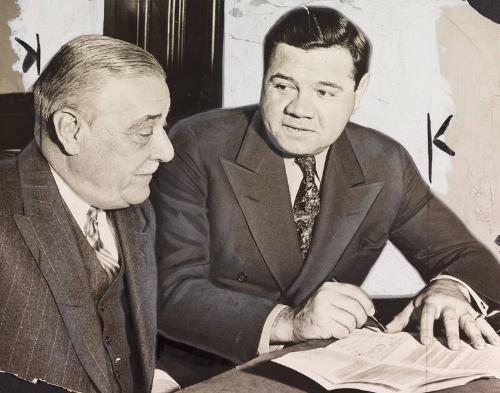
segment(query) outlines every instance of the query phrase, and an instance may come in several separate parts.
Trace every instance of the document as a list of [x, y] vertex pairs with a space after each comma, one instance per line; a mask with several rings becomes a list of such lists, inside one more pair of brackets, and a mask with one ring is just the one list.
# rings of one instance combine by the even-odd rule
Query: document
[[483, 351], [473, 349], [469, 344], [462, 342], [459, 350], [453, 352], [437, 340], [431, 346], [425, 346], [409, 333], [388, 334], [365, 328], [356, 331], [346, 338], [337, 341], [323, 348], [290, 353], [273, 361], [301, 373], [315, 381], [328, 390], [351, 388], [379, 393], [394, 392], [428, 392], [461, 385], [478, 378], [500, 378], [500, 349], [490, 345]]

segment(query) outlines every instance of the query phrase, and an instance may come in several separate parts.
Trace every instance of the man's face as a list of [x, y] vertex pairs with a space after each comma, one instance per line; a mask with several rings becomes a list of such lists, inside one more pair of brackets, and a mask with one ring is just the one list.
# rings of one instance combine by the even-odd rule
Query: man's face
[[[273, 144], [286, 155], [314, 155], [329, 147], [337, 139], [344, 129], [360, 98], [363, 88], [355, 89], [355, 83], [353, 79], [353, 58], [345, 48], [336, 47], [304, 50], [280, 42], [275, 49], [264, 77], [261, 99], [261, 111], [264, 124]], [[359, 87], [366, 85], [363, 80]]]
[[149, 195], [149, 183], [160, 162], [170, 161], [173, 157], [173, 148], [164, 130], [165, 121], [170, 105], [169, 91], [165, 82], [158, 78], [150, 76], [109, 78], [92, 99], [93, 117], [80, 128], [80, 151], [67, 162], [76, 184], [73, 187], [77, 193], [94, 206], [106, 209], [120, 208], [143, 202]]

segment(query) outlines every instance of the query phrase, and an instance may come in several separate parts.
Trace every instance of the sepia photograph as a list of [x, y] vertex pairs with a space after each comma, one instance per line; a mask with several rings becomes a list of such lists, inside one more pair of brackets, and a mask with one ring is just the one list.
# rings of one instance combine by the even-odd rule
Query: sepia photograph
[[500, 1], [483, 0], [1, 0], [0, 15], [0, 393], [201, 393], [396, 392], [491, 393], [500, 391]]

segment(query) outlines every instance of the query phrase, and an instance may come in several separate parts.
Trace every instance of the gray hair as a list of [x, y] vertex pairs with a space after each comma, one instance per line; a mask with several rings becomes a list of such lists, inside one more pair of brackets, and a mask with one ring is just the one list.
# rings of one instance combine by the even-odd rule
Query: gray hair
[[150, 76], [165, 80], [166, 75], [163, 69], [154, 56], [137, 46], [124, 41], [100, 35], [84, 35], [75, 38], [64, 45], [48, 63], [33, 87], [36, 122], [40, 125], [41, 130], [47, 130], [49, 135], [53, 133], [50, 120], [52, 115], [58, 110], [65, 106], [78, 110], [83, 110], [89, 107], [82, 108], [85, 104], [89, 104], [90, 97], [102, 84], [104, 79], [110, 76], [117, 77]]

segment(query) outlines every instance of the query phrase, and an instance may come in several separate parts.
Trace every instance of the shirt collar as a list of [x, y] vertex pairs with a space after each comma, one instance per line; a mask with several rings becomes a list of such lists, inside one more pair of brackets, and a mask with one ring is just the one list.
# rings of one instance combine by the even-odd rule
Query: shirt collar
[[[316, 174], [320, 182], [322, 179], [324, 169], [329, 148], [326, 148], [321, 152], [315, 155], [314, 155], [316, 163]], [[294, 157], [289, 157], [291, 158], [284, 158], [286, 168], [290, 168], [296, 165], [294, 161]]]
[[78, 195], [74, 191], [60, 175], [50, 166], [50, 169], [62, 198], [72, 214], [80, 228], [84, 231], [84, 227], [87, 220], [87, 213], [91, 205], [88, 203]]

